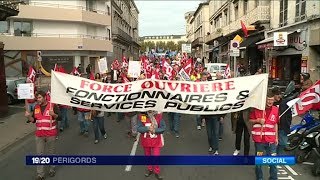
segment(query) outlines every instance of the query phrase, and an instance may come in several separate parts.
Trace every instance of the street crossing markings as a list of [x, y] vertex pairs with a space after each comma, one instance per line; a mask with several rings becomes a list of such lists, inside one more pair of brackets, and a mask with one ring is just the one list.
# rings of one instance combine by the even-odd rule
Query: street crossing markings
[[26, 108], [23, 106], [10, 105], [7, 107], [11, 108], [15, 108], [24, 109]]
[[293, 175], [297, 176], [299, 174], [293, 170], [290, 166], [286, 165], [285, 166]]
[[314, 165], [314, 163], [310, 162], [304, 162], [301, 164], [308, 165]]
[[[130, 156], [134, 156], [136, 153], [137, 148], [139, 141], [140, 137], [140, 133], [138, 133], [137, 137], [136, 135], [136, 140], [133, 145], [130, 155]], [[132, 167], [132, 165], [127, 165], [125, 169], [126, 173], [127, 172], [131, 171]]]
[[278, 179], [287, 180], [295, 180], [292, 176], [289, 176], [285, 177], [278, 177]]

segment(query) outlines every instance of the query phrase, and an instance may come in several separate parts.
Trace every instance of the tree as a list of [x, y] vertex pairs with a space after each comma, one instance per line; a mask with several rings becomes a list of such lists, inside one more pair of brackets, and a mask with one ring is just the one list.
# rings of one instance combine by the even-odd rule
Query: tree
[[170, 41], [166, 43], [166, 49], [169, 50], [173, 51], [177, 50], [177, 44], [172, 41]]

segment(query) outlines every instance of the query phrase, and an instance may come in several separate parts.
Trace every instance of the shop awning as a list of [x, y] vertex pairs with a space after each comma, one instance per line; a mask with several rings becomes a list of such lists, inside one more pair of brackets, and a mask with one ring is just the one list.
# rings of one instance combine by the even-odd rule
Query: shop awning
[[262, 39], [264, 38], [261, 36], [253, 36], [255, 37], [250, 37], [245, 40], [242, 42], [241, 41], [240, 48], [241, 49], [246, 49], [244, 48], [248, 47], [252, 45], [256, 45], [254, 44]]

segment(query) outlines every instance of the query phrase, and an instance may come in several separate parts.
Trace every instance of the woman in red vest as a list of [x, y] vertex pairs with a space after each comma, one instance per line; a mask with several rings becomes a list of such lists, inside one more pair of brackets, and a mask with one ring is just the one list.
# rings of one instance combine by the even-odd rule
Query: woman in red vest
[[[163, 134], [166, 128], [165, 122], [162, 117], [162, 113], [158, 113], [150, 111], [146, 112], [148, 113], [140, 113], [138, 116], [138, 126], [137, 131], [141, 134], [140, 138], [141, 140], [141, 144], [144, 149], [144, 152], [145, 156], [160, 156], [160, 151], [164, 144]], [[159, 180], [161, 180], [164, 178], [160, 176], [160, 167], [157, 165], [154, 166], [148, 165], [147, 170], [145, 176], [148, 177], [154, 173], [156, 178]]]
[[[48, 102], [45, 97], [47, 93], [40, 91], [36, 93], [37, 104], [35, 105], [33, 113], [26, 112], [25, 115], [29, 120], [31, 122], [36, 123], [36, 133], [35, 131], [36, 139], [36, 150], [38, 155], [44, 155], [45, 147], [47, 147], [48, 155], [53, 155], [55, 152], [55, 142], [58, 131], [57, 130], [57, 122], [56, 120], [59, 116], [59, 110], [57, 106]], [[37, 166], [37, 180], [44, 180], [45, 170], [43, 165], [41, 166]], [[50, 166], [49, 176], [53, 177], [55, 174], [54, 166]]]
[[[252, 131], [252, 136], [255, 146], [256, 156], [277, 156], [278, 134], [279, 112], [278, 107], [273, 106], [274, 102], [274, 96], [272, 92], [268, 91], [267, 95], [266, 108], [265, 110], [261, 110], [255, 109], [250, 113], [250, 120], [253, 124]], [[270, 165], [270, 176], [269, 180], [277, 180], [277, 169], [276, 165]], [[263, 173], [261, 165], [257, 165], [255, 169], [256, 177], [257, 180], [263, 180]]]

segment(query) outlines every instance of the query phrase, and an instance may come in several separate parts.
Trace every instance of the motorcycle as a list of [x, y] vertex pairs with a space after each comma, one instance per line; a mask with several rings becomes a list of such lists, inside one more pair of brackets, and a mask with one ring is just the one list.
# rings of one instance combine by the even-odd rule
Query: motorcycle
[[289, 134], [288, 135], [288, 141], [287, 145], [285, 149], [287, 151], [291, 151], [295, 149], [301, 144], [305, 137], [311, 129], [320, 125], [320, 121], [314, 118], [312, 114], [309, 112], [307, 113], [306, 113], [300, 123], [291, 127], [290, 129], [291, 133]]
[[315, 154], [318, 155], [320, 154], [318, 150], [320, 147], [319, 141], [320, 135], [320, 124], [306, 131], [303, 135], [303, 140], [299, 146], [298, 150], [295, 152], [296, 158], [297, 163], [301, 163], [308, 159], [314, 150], [315, 152]]

